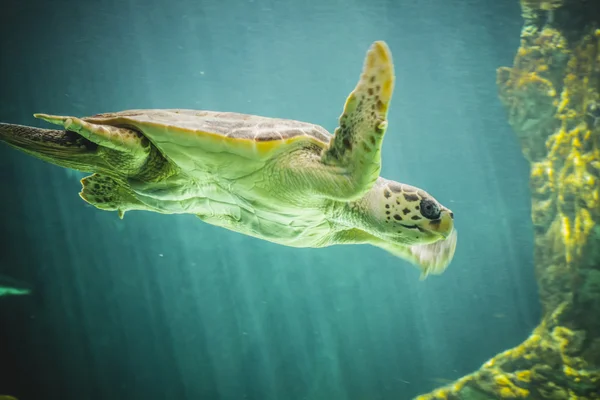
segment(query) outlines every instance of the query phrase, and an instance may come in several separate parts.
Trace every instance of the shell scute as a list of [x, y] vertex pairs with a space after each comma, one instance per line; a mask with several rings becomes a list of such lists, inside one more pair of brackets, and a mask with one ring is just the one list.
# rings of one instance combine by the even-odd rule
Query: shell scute
[[305, 122], [229, 112], [220, 112], [179, 109], [165, 110], [128, 110], [120, 112], [100, 114], [85, 118], [89, 122], [126, 126], [137, 129], [160, 148], [162, 143], [180, 144], [187, 146], [196, 146], [201, 149], [220, 151], [230, 151], [248, 156], [249, 153], [263, 157], [269, 157], [276, 151], [286, 150], [290, 145], [306, 142], [324, 148], [328, 146], [332, 135], [320, 126]]

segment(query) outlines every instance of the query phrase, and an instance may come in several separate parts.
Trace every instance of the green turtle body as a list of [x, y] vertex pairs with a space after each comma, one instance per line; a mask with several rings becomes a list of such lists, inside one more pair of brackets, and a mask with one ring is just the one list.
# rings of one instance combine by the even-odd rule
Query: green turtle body
[[0, 140], [37, 157], [61, 166], [95, 173], [82, 180], [83, 188], [80, 195], [86, 201], [100, 209], [118, 211], [121, 217], [129, 210], [145, 210], [169, 214], [187, 213], [196, 215], [205, 222], [245, 234], [292, 247], [324, 247], [337, 244], [371, 244], [382, 248], [421, 267], [423, 275], [443, 272], [453, 257], [456, 243], [452, 212], [423, 190], [380, 177], [382, 143], [387, 127], [387, 113], [394, 86], [394, 70], [390, 51], [384, 42], [375, 42], [368, 52], [359, 82], [348, 98], [334, 134], [317, 125], [304, 122], [227, 112], [184, 110], [132, 110], [81, 118], [40, 114], [34, 116], [65, 127], [59, 131], [5, 124], [0, 124]]

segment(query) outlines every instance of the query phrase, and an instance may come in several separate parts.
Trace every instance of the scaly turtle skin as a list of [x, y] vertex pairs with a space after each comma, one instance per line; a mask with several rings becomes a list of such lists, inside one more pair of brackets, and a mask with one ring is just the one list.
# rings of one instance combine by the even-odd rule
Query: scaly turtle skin
[[320, 126], [303, 122], [232, 113], [185, 110], [133, 110], [82, 118], [34, 114], [38, 118], [63, 126], [65, 130], [51, 130], [0, 123], [0, 140], [27, 153], [60, 166], [95, 173], [82, 180], [81, 198], [100, 209], [118, 211], [120, 216], [130, 210], [145, 210], [168, 214], [183, 213], [195, 214], [205, 222], [273, 242], [294, 247], [323, 247], [338, 244], [372, 244], [420, 266], [423, 276], [442, 273], [454, 255], [456, 240], [452, 212], [423, 190], [379, 177], [381, 166], [381, 146], [387, 127], [387, 114], [394, 86], [394, 71], [391, 54], [385, 42], [375, 42], [368, 51], [358, 84], [347, 99], [333, 136]]

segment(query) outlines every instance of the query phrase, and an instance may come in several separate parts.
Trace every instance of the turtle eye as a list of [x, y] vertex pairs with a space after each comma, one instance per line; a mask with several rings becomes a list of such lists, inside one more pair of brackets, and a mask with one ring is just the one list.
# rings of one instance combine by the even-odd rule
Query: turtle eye
[[430, 199], [422, 199], [420, 205], [420, 209], [421, 213], [425, 218], [433, 220], [440, 218], [440, 208], [438, 204], [434, 201]]

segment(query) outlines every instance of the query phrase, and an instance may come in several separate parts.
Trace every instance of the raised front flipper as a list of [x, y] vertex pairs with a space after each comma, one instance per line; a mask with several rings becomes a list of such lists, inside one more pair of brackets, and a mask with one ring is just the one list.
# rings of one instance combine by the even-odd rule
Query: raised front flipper
[[390, 50], [384, 42], [378, 41], [373, 44], [367, 53], [362, 73], [358, 83], [347, 99], [342, 114], [339, 119], [339, 126], [335, 131], [329, 147], [323, 154], [322, 159], [323, 164], [340, 167], [344, 173], [350, 177], [354, 188], [349, 199], [358, 197], [369, 189], [379, 176], [381, 168], [381, 149], [383, 138], [387, 128], [387, 114], [394, 86], [394, 69]]

